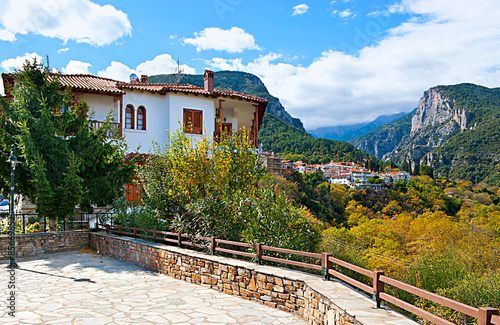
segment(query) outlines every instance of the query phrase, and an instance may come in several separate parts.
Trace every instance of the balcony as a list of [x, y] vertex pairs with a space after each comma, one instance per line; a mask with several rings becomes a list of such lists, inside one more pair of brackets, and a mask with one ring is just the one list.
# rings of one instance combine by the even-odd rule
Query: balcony
[[[111, 124], [111, 128], [110, 129], [107, 133], [106, 135], [110, 138], [119, 136], [120, 134], [121, 136], [121, 128], [120, 123], [109, 123]], [[97, 130], [101, 128], [104, 124], [104, 122], [102, 121], [92, 121], [92, 126], [93, 130]]]

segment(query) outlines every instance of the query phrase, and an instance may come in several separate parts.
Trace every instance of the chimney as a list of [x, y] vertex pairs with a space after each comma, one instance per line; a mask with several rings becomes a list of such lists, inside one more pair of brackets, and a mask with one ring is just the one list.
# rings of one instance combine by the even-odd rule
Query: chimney
[[146, 75], [141, 75], [141, 83], [148, 83], [148, 76]]
[[205, 90], [211, 93], [214, 91], [214, 72], [209, 70], [205, 70], [204, 77], [204, 90]]

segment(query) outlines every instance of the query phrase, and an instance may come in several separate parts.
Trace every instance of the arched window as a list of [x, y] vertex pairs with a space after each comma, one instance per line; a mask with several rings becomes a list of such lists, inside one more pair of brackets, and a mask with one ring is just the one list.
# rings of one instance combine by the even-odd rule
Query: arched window
[[134, 129], [134, 107], [130, 104], [126, 106], [125, 115], [125, 128], [128, 129]]
[[146, 130], [146, 111], [145, 107], [141, 106], [140, 105], [137, 111], [137, 130]]

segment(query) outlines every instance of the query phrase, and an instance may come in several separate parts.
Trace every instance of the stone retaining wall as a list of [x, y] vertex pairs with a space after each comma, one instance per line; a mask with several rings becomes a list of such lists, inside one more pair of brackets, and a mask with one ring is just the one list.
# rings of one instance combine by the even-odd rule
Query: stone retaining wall
[[[17, 257], [26, 257], [72, 250], [77, 250], [89, 247], [89, 232], [85, 231], [67, 231], [65, 232], [51, 232], [43, 233], [21, 234], [16, 234], [16, 253]], [[9, 259], [9, 235], [0, 235], [0, 260]]]
[[[192, 283], [202, 285], [229, 294], [260, 302], [266, 305], [299, 315], [307, 320], [311, 324], [382, 324], [386, 323], [417, 324], [391, 310], [385, 309], [374, 309], [374, 302], [338, 281], [325, 281], [319, 276], [277, 267], [263, 266], [253, 263], [206, 254], [181, 248], [142, 240], [102, 233], [90, 233], [90, 244], [98, 253], [127, 262]], [[354, 317], [357, 313], [361, 314], [365, 319]], [[356, 313], [345, 311], [352, 308]]]

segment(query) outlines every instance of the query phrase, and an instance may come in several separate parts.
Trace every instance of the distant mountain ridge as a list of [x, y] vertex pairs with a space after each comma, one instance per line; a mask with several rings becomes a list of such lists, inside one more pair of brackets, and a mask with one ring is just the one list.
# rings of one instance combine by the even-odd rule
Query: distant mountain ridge
[[489, 88], [468, 83], [455, 85], [434, 87], [424, 92], [416, 110], [413, 114], [402, 118], [351, 141], [357, 148], [366, 151], [384, 159], [390, 159], [397, 164], [408, 163], [413, 170], [418, 170], [420, 165], [428, 165], [433, 167], [436, 175], [449, 177], [455, 179], [469, 180], [475, 183], [484, 181], [493, 186], [500, 186], [500, 88]]
[[[256, 76], [249, 73], [237, 71], [215, 71], [214, 84], [217, 89], [224, 90], [230, 90], [264, 98], [268, 100], [268, 104], [266, 112], [277, 117], [286, 123], [299, 129], [305, 131], [302, 122], [297, 118], [292, 117], [285, 109], [277, 98], [271, 95], [261, 80]], [[203, 75], [179, 74], [167, 74], [165, 75], [155, 75], [148, 78], [149, 82], [156, 83], [172, 83], [176, 84], [183, 83], [188, 83], [202, 88], [204, 83]]]
[[377, 128], [378, 126], [390, 123], [399, 118], [408, 114], [409, 113], [402, 112], [390, 115], [382, 115], [378, 117], [374, 120], [370, 122], [356, 124], [352, 125], [344, 126], [322, 127], [318, 128], [314, 130], [307, 130], [308, 133], [317, 138], [324, 138], [333, 140], [348, 141], [359, 137]]
[[390, 123], [382, 125], [371, 131], [357, 138], [350, 140], [349, 142], [358, 148], [372, 154], [379, 159], [383, 158], [385, 154], [392, 151], [396, 145], [400, 143], [404, 136], [406, 136], [410, 131], [412, 118], [417, 109], [415, 108], [413, 111]]

